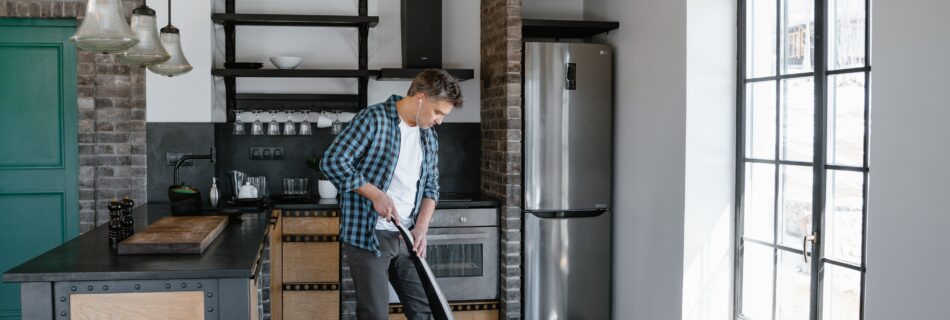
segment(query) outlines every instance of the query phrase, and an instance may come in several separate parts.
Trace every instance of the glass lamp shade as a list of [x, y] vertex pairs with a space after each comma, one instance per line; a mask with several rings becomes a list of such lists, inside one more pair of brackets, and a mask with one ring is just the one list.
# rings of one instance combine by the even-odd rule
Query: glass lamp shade
[[131, 27], [135, 35], [140, 40], [137, 44], [130, 48], [117, 54], [116, 59], [124, 63], [132, 65], [144, 66], [156, 64], [167, 61], [170, 57], [160, 40], [158, 32], [155, 11], [144, 5], [135, 9], [133, 12]]
[[185, 57], [181, 47], [179, 30], [171, 25], [169, 25], [161, 29], [161, 43], [170, 54], [172, 56], [167, 61], [157, 64], [148, 66], [149, 70], [157, 74], [171, 77], [187, 73], [193, 69]]
[[78, 47], [85, 50], [108, 53], [126, 50], [139, 42], [131, 30], [122, 12], [122, 6], [120, 0], [88, 0], [84, 19], [77, 31], [70, 39]]

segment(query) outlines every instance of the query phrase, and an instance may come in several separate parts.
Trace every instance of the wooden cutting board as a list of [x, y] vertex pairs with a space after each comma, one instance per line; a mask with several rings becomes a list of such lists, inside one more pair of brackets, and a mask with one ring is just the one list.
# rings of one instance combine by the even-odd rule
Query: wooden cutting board
[[172, 216], [162, 218], [118, 244], [118, 254], [122, 255], [141, 254], [201, 254], [213, 240], [224, 230], [228, 221], [228, 216]]

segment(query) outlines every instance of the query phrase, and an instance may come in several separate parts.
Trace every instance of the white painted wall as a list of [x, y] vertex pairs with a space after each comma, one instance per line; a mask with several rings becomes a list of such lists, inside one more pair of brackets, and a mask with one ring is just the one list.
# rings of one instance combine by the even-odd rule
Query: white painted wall
[[734, 213], [735, 173], [736, 43], [737, 0], [687, 0], [687, 39], [686, 81], [687, 85], [686, 148], [686, 189], [684, 226], [682, 319], [695, 320], [723, 320], [732, 319]]
[[614, 317], [620, 319], [730, 319], [733, 264], [732, 248], [735, 163], [735, 137], [736, 3], [732, 0], [692, 0], [670, 1], [626, 0], [587, 0], [584, 4], [585, 19], [620, 21], [620, 28], [602, 39], [616, 46], [615, 98], [617, 131], [615, 193], [617, 210], [614, 245]]
[[[194, 69], [189, 73], [171, 78], [165, 77], [146, 71], [146, 122], [208, 122], [212, 120], [211, 110], [213, 85], [210, 73], [212, 62], [212, 23], [210, 19], [212, 0], [183, 1], [173, 2], [172, 22], [180, 31], [183, 50], [185, 56]], [[156, 11], [158, 26], [160, 29], [167, 24], [167, 1], [152, 1], [147, 4]]]
[[522, 0], [522, 14], [523, 18], [532, 19], [546, 19], [569, 20], [582, 20], [584, 17], [584, 0]]
[[[211, 6], [203, 7], [204, 1], [215, 2], [213, 12], [224, 12], [223, 0], [201, 0], [200, 3], [186, 2], [173, 6], [176, 13], [187, 10], [188, 15], [181, 18], [173, 17], [176, 25], [188, 22], [193, 24], [206, 23], [204, 28], [216, 30], [198, 43], [184, 44], [190, 59], [192, 50], [208, 56], [207, 62], [199, 65], [192, 61], [196, 69], [186, 76], [202, 80], [202, 86], [175, 78], [160, 82], [147, 78], [148, 122], [225, 122], [223, 83], [221, 78], [214, 79], [210, 74], [213, 56], [215, 65], [222, 66], [224, 59], [224, 33], [221, 27], [213, 27], [210, 21]], [[356, 28], [322, 28], [238, 26], [236, 41], [236, 60], [245, 62], [252, 61], [263, 62], [266, 68], [276, 68], [267, 61], [269, 56], [290, 55], [303, 57], [303, 63], [297, 68], [331, 68], [336, 69], [357, 68], [358, 41]], [[465, 106], [446, 117], [446, 122], [480, 122], [479, 66], [480, 62], [480, 1], [462, 0], [443, 0], [443, 67], [475, 69], [475, 79], [461, 82]], [[401, 67], [400, 1], [368, 0], [369, 14], [381, 17], [378, 26], [370, 29], [368, 48], [369, 69]], [[237, 93], [355, 93], [358, 89], [356, 79], [272, 78], [238, 78]], [[236, 1], [236, 11], [240, 13], [277, 13], [352, 15], [358, 14], [355, 1], [268, 0], [264, 1]], [[370, 80], [368, 98], [370, 104], [384, 101], [391, 94], [405, 94], [411, 81], [380, 81]], [[173, 100], [158, 97], [167, 92], [186, 92]], [[186, 29], [182, 27], [184, 39]]]
[[950, 134], [950, 108], [947, 103], [950, 99], [946, 77], [950, 70], [945, 58], [950, 57], [950, 44], [946, 41], [950, 26], [946, 14], [950, 9], [950, 2], [943, 0], [907, 0], [903, 1], [874, 1], [872, 8], [872, 79], [871, 94], [872, 114], [870, 148], [870, 177], [867, 228], [866, 320], [912, 319], [944, 319], [948, 317], [946, 304], [950, 279], [946, 272], [950, 257], [946, 246], [950, 241], [950, 213], [946, 200], [950, 190], [950, 172], [945, 170], [950, 148], [947, 138]]
[[615, 46], [615, 112], [616, 134], [615, 158], [616, 168], [614, 197], [616, 208], [614, 235], [614, 317], [618, 319], [682, 319], [684, 220], [686, 180], [687, 70], [687, 19], [686, 1], [614, 0], [586, 0], [584, 6], [585, 19], [620, 21], [620, 28], [610, 33], [605, 40]]

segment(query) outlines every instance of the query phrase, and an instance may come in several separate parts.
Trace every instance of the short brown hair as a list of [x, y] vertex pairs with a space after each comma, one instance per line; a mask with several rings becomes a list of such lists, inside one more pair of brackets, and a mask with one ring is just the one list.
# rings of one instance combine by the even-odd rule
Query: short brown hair
[[461, 90], [457, 80], [447, 72], [441, 69], [426, 69], [417, 75], [413, 80], [408, 91], [407, 96], [411, 96], [423, 92], [426, 96], [450, 102], [456, 108], [461, 108], [463, 99]]

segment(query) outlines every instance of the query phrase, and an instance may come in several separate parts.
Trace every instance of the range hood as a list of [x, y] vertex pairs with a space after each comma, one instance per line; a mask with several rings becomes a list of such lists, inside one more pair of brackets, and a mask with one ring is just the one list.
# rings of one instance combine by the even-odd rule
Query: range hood
[[[381, 68], [377, 80], [410, 80], [423, 70], [433, 68], [442, 69], [442, 0], [401, 0], [401, 10], [402, 68]], [[444, 69], [460, 81], [474, 79], [474, 69]]]

